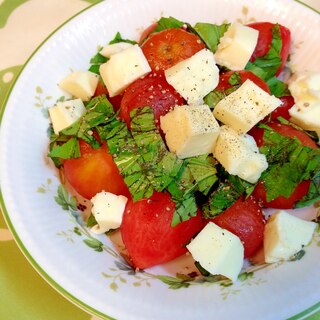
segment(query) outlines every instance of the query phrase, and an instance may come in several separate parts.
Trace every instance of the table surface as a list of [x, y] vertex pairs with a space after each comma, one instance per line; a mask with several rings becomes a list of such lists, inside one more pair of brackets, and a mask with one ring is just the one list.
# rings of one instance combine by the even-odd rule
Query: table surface
[[[49, 34], [70, 17], [89, 6], [100, 1], [100, 0], [7, 0], [0, 0], [0, 41], [1, 45], [0, 56], [0, 109], [3, 105], [5, 96], [22, 66], [35, 49]], [[15, 243], [0, 212], [0, 319], [9, 319], [18, 320], [27, 319], [38, 320], [42, 319], [51, 320], [65, 320], [69, 319], [86, 320], [97, 320], [97, 318], [86, 313], [60, 295], [43, 280], [28, 262]], [[320, 11], [320, 0], [305, 0], [304, 2]], [[307, 320], [320, 320], [320, 312], [311, 316]]]

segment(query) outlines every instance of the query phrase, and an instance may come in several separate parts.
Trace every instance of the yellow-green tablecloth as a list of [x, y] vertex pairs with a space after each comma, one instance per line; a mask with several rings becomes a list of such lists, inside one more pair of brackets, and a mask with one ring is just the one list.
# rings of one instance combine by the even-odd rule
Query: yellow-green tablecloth
[[[3, 107], [4, 100], [9, 89], [22, 66], [38, 45], [56, 28], [73, 15], [100, 0], [0, 0], [0, 108]], [[67, 320], [71, 319], [84, 320], [92, 320], [97, 319], [81, 310], [68, 301], [48, 285], [35, 271], [17, 247], [0, 212], [0, 320]], [[320, 11], [320, 0], [304, 0], [311, 6]], [[320, 312], [307, 319], [312, 320], [320, 319]]]

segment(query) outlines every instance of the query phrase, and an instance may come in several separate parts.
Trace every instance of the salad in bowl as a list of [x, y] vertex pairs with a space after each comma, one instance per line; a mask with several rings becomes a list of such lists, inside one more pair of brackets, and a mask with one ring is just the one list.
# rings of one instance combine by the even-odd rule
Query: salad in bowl
[[[135, 319], [210, 318], [253, 318], [260, 314], [266, 319], [289, 317], [313, 306], [311, 311], [318, 308], [319, 290], [314, 279], [318, 277], [319, 237], [317, 212], [319, 197], [318, 93], [319, 75], [317, 49], [313, 45], [317, 39], [317, 14], [292, 1], [271, 1], [267, 3], [228, 0], [223, 7], [216, 1], [201, 0], [191, 13], [192, 1], [109, 1], [94, 6], [70, 21], [42, 45], [23, 70], [8, 100], [1, 124], [1, 193], [5, 217], [20, 247], [39, 272], [61, 293], [88, 311], [103, 318]], [[310, 24], [307, 29], [298, 28], [295, 20]], [[292, 10], [286, 16], [288, 5]]]
[[123, 245], [120, 253], [135, 272], [168, 262], [186, 254], [193, 258], [197, 270], [179, 276], [192, 281], [211, 279], [234, 282], [248, 272], [244, 265], [244, 259], [251, 265], [301, 259], [318, 227], [316, 215], [313, 221], [307, 221], [291, 214], [288, 209], [311, 206], [319, 202], [320, 151], [318, 144], [320, 127], [320, 74], [292, 75], [287, 63], [291, 44], [291, 32], [286, 26], [268, 22], [214, 24], [200, 21], [193, 25], [173, 17], [163, 17], [143, 31], [139, 40], [123, 39], [120, 32], [92, 58], [87, 70], [75, 70], [59, 82], [60, 88], [72, 95], [71, 99], [59, 101], [48, 110], [51, 119], [50, 156], [76, 196], [82, 197], [86, 204], [79, 202], [85, 213], [88, 228], [94, 233], [120, 233]]

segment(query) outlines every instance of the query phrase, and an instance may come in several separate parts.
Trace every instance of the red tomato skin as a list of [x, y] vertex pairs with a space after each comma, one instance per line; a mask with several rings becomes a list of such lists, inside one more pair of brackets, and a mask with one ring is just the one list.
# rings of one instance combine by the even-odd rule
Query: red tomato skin
[[179, 62], [188, 58], [195, 54], [197, 52], [205, 48], [204, 44], [198, 36], [190, 33], [182, 29], [173, 28], [171, 29], [167, 29], [150, 35], [150, 36], [143, 44], [141, 48], [152, 70], [157, 72], [166, 70]]
[[125, 91], [122, 99], [119, 117], [126, 122], [130, 129], [130, 111], [139, 107], [149, 106], [154, 109], [155, 124], [160, 131], [160, 117], [164, 115], [176, 105], [182, 105], [186, 102], [165, 79], [162, 75], [151, 74], [150, 76], [137, 80], [128, 87]]
[[[259, 181], [252, 194], [264, 207], [269, 208], [286, 209], [290, 209], [294, 208], [294, 204], [299, 200], [305, 196], [308, 192], [311, 183], [308, 179], [300, 183], [296, 188], [289, 198], [285, 198], [284, 196], [280, 196], [268, 202], [266, 198], [266, 190], [263, 184], [263, 181]], [[304, 132], [296, 129], [289, 125], [282, 124], [277, 121], [272, 121], [266, 124], [281, 134], [288, 137], [297, 137], [305, 147], [306, 146], [313, 148], [317, 148], [317, 144]], [[263, 137], [264, 129], [255, 127], [248, 133], [253, 136], [259, 148], [263, 145]]]
[[294, 100], [292, 96], [284, 96], [279, 98], [282, 102], [283, 103], [272, 112], [271, 111], [270, 115], [265, 118], [264, 121], [276, 120], [279, 117], [281, 117], [289, 121], [290, 119], [289, 109], [295, 104]]
[[100, 95], [105, 94], [110, 102], [113, 106], [115, 111], [119, 110], [122, 98], [122, 95], [118, 95], [113, 97], [110, 97], [107, 89], [104, 84], [99, 81], [96, 89], [94, 95], [94, 97], [96, 97]]
[[170, 261], [187, 252], [185, 246], [204, 226], [202, 218], [200, 214], [174, 227], [170, 226], [175, 208], [175, 204], [168, 193], [155, 192], [149, 199], [143, 199], [136, 202], [129, 200], [124, 213], [122, 223], [120, 228], [122, 239], [130, 257], [129, 263], [136, 268], [143, 269], [147, 268]]
[[103, 191], [110, 192], [119, 195], [123, 195], [129, 198], [130, 197], [130, 193], [116, 165], [113, 160], [112, 156], [108, 153], [108, 149], [106, 143], [103, 143], [99, 149], [93, 149], [89, 144], [82, 140], [80, 140], [80, 147], [81, 157], [72, 159], [64, 160], [63, 165], [64, 173], [66, 178], [72, 187], [83, 197], [90, 200], [96, 193]]
[[259, 249], [262, 244], [265, 224], [265, 219], [261, 208], [257, 201], [252, 197], [249, 197], [244, 200], [240, 198], [231, 206], [222, 213], [210, 220], [219, 226], [231, 232], [239, 237], [244, 246], [244, 257], [248, 258], [254, 254]]
[[[253, 62], [256, 58], [264, 56], [269, 50], [272, 40], [272, 29], [275, 24], [268, 22], [257, 22], [253, 23], [247, 25], [259, 31], [258, 41], [255, 49], [250, 60]], [[283, 69], [286, 62], [288, 58], [290, 48], [291, 40], [291, 33], [289, 29], [279, 24], [282, 41], [282, 47], [280, 52], [280, 56], [282, 60], [282, 63], [278, 70], [276, 74], [277, 77]]]
[[[258, 86], [265, 91], [270, 94], [270, 90], [269, 87], [266, 82], [265, 82], [260, 78], [250, 71], [245, 70], [237, 71], [237, 74], [238, 72], [241, 78], [241, 82], [243, 83], [248, 79], [255, 83]], [[230, 77], [236, 72], [234, 71], [227, 71], [229, 72], [222, 73], [220, 76], [219, 83], [217, 87], [216, 86], [216, 90], [219, 90], [224, 91], [232, 87], [232, 85], [228, 82]]]

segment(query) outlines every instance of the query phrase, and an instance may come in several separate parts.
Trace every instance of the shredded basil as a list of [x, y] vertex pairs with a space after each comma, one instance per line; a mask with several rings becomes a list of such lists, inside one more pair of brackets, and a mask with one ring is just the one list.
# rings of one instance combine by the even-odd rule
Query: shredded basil
[[176, 19], [176, 18], [170, 16], [170, 17], [167, 18], [165, 17], [160, 18], [157, 22], [157, 26], [153, 32], [159, 32], [166, 29], [175, 28], [179, 29], [180, 28], [184, 25], [184, 22], [181, 21]]
[[[320, 169], [320, 149], [315, 149], [302, 145], [300, 141], [296, 138], [291, 138], [283, 136], [263, 123], [258, 126], [265, 129], [263, 138], [264, 144], [260, 149], [261, 152], [266, 155], [269, 166], [267, 170], [262, 173], [261, 180], [262, 180], [267, 192], [267, 201], [271, 201], [279, 196], [290, 197], [292, 193], [300, 182], [304, 180], [314, 179], [318, 176]], [[318, 199], [315, 192], [311, 192], [315, 198], [307, 200], [309, 203]]]
[[193, 30], [204, 42], [209, 49], [214, 53], [216, 52], [219, 43], [221, 38], [227, 30], [229, 28], [230, 24], [225, 24], [219, 25], [207, 23], [197, 23], [193, 28]]

